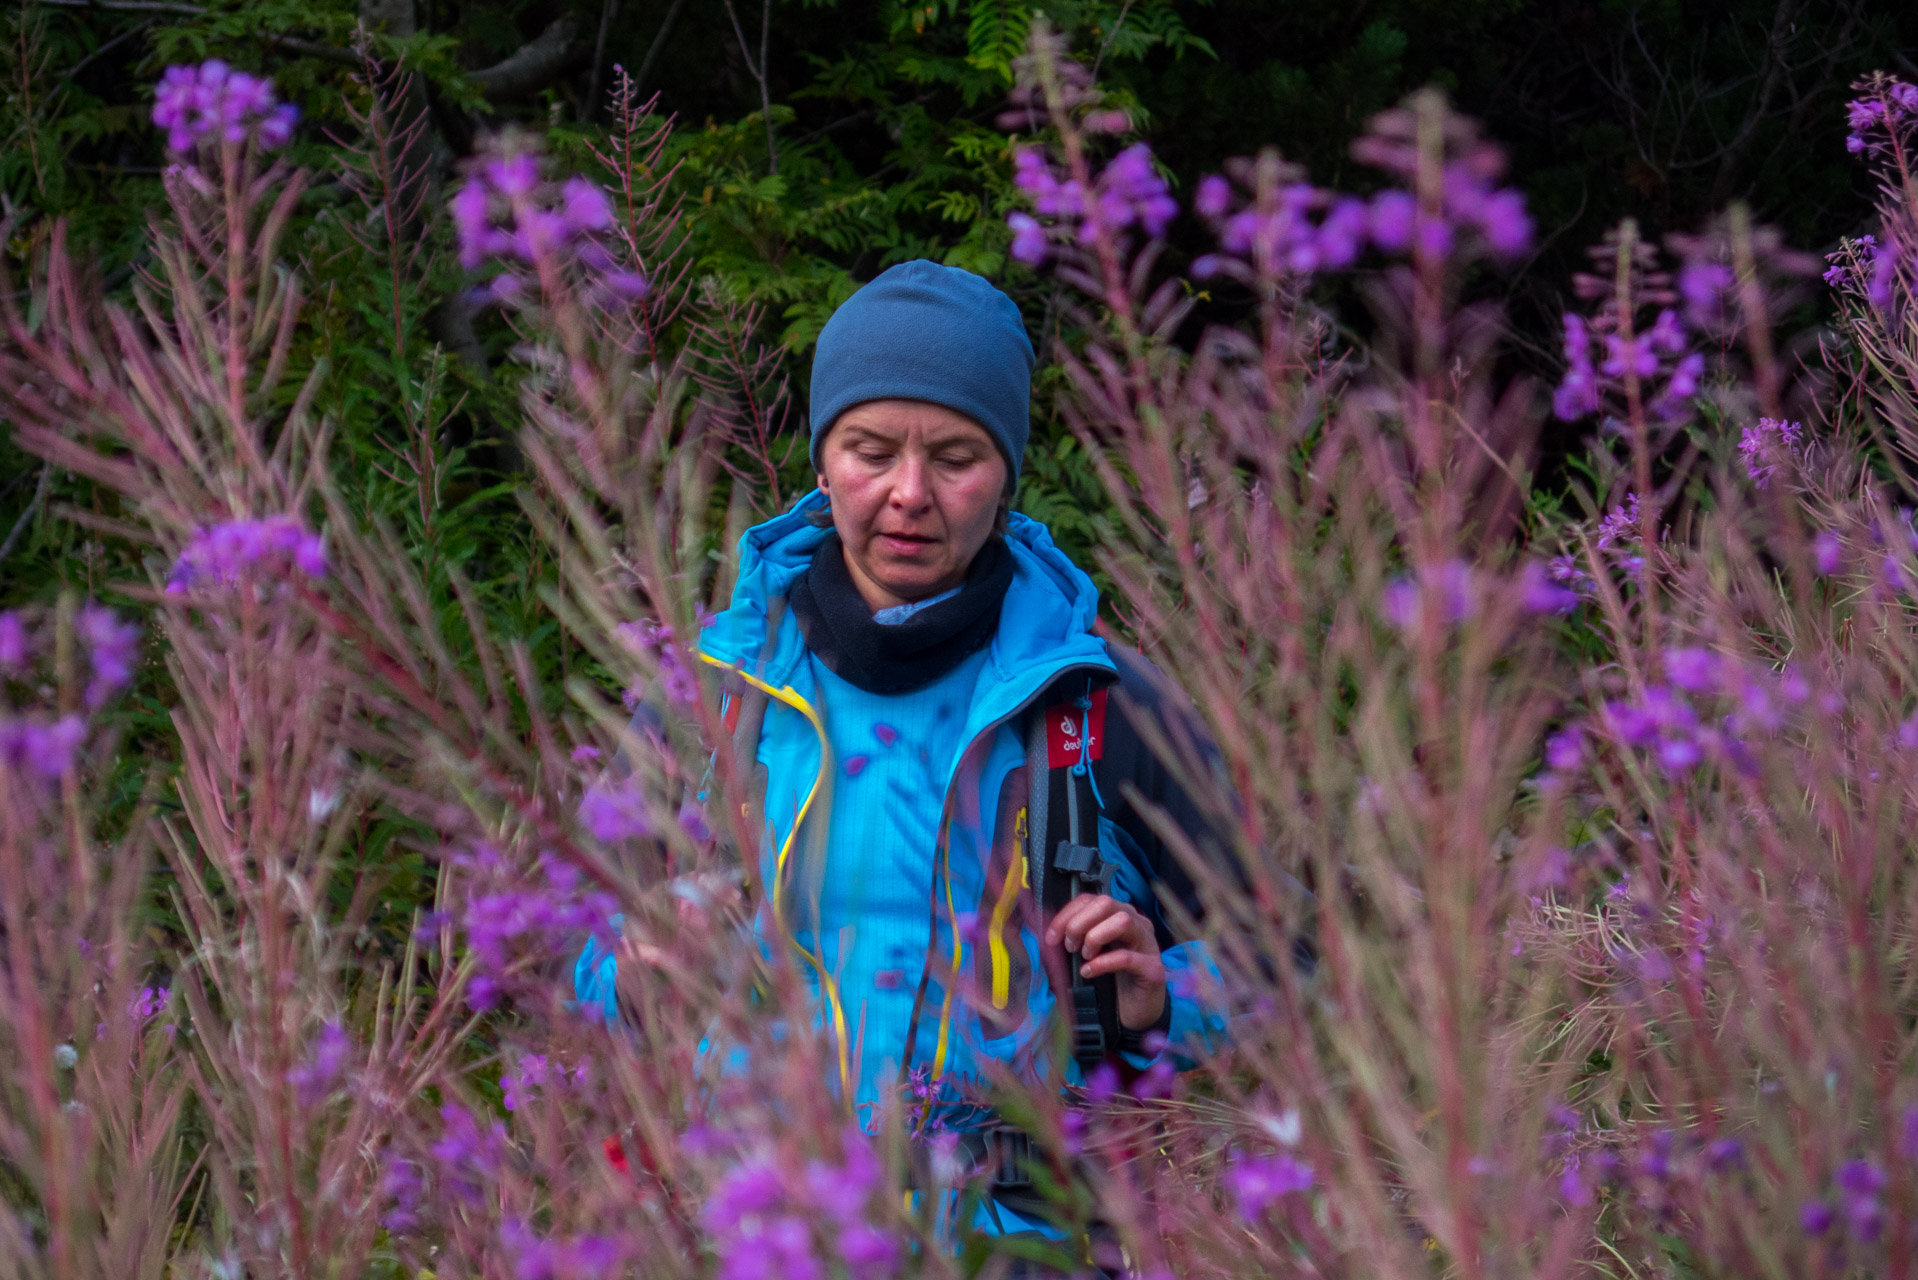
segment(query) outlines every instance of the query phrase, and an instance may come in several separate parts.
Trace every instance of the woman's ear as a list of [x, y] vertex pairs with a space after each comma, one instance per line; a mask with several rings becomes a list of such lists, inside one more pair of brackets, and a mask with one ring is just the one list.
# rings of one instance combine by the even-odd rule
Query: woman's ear
[[816, 474], [816, 486], [818, 490], [830, 496], [830, 488], [828, 478], [822, 471]]

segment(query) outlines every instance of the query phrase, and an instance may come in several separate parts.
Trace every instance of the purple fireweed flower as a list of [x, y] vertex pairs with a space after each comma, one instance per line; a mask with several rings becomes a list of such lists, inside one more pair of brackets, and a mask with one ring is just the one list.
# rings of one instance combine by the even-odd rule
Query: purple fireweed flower
[[528, 151], [488, 160], [479, 171], [486, 183], [499, 193], [509, 199], [529, 195], [533, 192], [539, 181], [539, 167], [537, 157]]
[[1726, 1172], [1744, 1167], [1744, 1149], [1739, 1139], [1732, 1137], [1717, 1140], [1708, 1145], [1705, 1151], [1705, 1158], [1708, 1168], [1715, 1172]]
[[496, 1122], [491, 1122], [484, 1129], [464, 1107], [450, 1103], [441, 1107], [442, 1135], [430, 1150], [439, 1166], [442, 1185], [468, 1204], [478, 1203], [488, 1180], [497, 1173], [505, 1145], [504, 1129]]
[[[492, 1007], [504, 991], [503, 983], [514, 951], [549, 955], [583, 932], [603, 934], [617, 907], [611, 896], [596, 892], [582, 893], [579, 873], [550, 855], [541, 855], [542, 878], [531, 882], [515, 877], [498, 890], [474, 893], [467, 900], [461, 919], [478, 970], [467, 987], [467, 1003], [478, 1010]], [[507, 874], [499, 852], [481, 844], [472, 856], [460, 855], [454, 861], [473, 868], [478, 876], [498, 884]]]
[[578, 811], [580, 821], [597, 840], [608, 843], [650, 835], [653, 829], [646, 800], [635, 777], [618, 781], [602, 780], [588, 789], [582, 799]]
[[1802, 451], [1803, 428], [1799, 422], [1762, 418], [1757, 423], [1743, 429], [1738, 446], [1738, 452], [1750, 478], [1759, 489], [1766, 489], [1782, 462], [1796, 459]]
[[1580, 595], [1556, 579], [1550, 570], [1536, 562], [1528, 562], [1521, 572], [1518, 582], [1521, 606], [1529, 612], [1539, 614], [1569, 613], [1580, 603]]
[[223, 62], [214, 58], [196, 67], [178, 65], [167, 68], [157, 86], [151, 118], [156, 127], [166, 131], [169, 150], [180, 153], [189, 153], [205, 142], [242, 144], [252, 135], [262, 147], [272, 149], [288, 141], [299, 114], [296, 109], [278, 105], [270, 81], [231, 69]]
[[1015, 259], [1031, 267], [1038, 267], [1049, 254], [1049, 242], [1044, 227], [1029, 214], [1016, 211], [1008, 215], [1007, 222], [1013, 233], [1010, 251]]
[[1884, 313], [1891, 307], [1895, 297], [1894, 286], [1899, 275], [1901, 260], [1900, 246], [1889, 239], [1885, 244], [1873, 246], [1871, 262], [1871, 273], [1865, 287], [1866, 299], [1874, 309]]
[[613, 632], [630, 650], [651, 659], [655, 665], [661, 686], [670, 701], [681, 704], [695, 703], [699, 696], [698, 680], [687, 662], [679, 645], [673, 638], [671, 630], [650, 618], [616, 625]]
[[1510, 258], [1522, 255], [1531, 247], [1534, 225], [1527, 211], [1522, 193], [1508, 189], [1493, 193], [1485, 202], [1479, 220], [1479, 225], [1495, 257]]
[[1592, 337], [1584, 318], [1571, 311], [1562, 315], [1564, 355], [1567, 361], [1567, 373], [1554, 395], [1554, 414], [1562, 420], [1572, 421], [1597, 411], [1600, 405], [1596, 372], [1591, 359]]
[[181, 594], [201, 582], [232, 583], [255, 566], [268, 566], [282, 573], [287, 565], [310, 578], [323, 577], [328, 569], [323, 538], [306, 531], [297, 517], [286, 515], [257, 520], [241, 519], [200, 528], [182, 551], [165, 590], [170, 594]]
[[538, 1089], [548, 1082], [549, 1064], [545, 1055], [527, 1055], [520, 1060], [516, 1070], [509, 1070], [500, 1077], [504, 1106], [509, 1111], [518, 1111], [538, 1097]]
[[419, 1166], [412, 1161], [396, 1158], [386, 1164], [381, 1176], [380, 1195], [388, 1204], [380, 1219], [381, 1226], [395, 1234], [404, 1234], [417, 1228], [420, 1222], [419, 1207], [424, 1185]]
[[1649, 1142], [1639, 1156], [1639, 1172], [1644, 1176], [1660, 1182], [1667, 1179], [1671, 1171], [1671, 1157], [1674, 1141], [1672, 1131], [1661, 1129], [1653, 1132]]
[[717, 1232], [729, 1231], [745, 1218], [762, 1215], [780, 1203], [785, 1194], [783, 1179], [777, 1167], [770, 1163], [752, 1162], [740, 1166], [727, 1173], [700, 1215], [708, 1228]]
[[1225, 216], [1231, 206], [1232, 190], [1230, 182], [1220, 175], [1210, 174], [1201, 178], [1195, 190], [1193, 208], [1198, 215], [1208, 220], [1217, 220]]
[[1567, 772], [1577, 769], [1584, 763], [1585, 755], [1584, 736], [1582, 728], [1573, 724], [1548, 738], [1545, 747], [1545, 761], [1548, 767], [1557, 772]]
[[1599, 367], [1609, 377], [1623, 377], [1629, 373], [1645, 379], [1658, 372], [1659, 363], [1656, 351], [1649, 340], [1642, 338], [1627, 339], [1617, 334], [1606, 334], [1603, 339], [1607, 357]]
[[1153, 1100], [1171, 1098], [1178, 1071], [1170, 1062], [1161, 1058], [1155, 1061], [1135, 1079], [1129, 1090], [1131, 1097], [1140, 1100]]
[[1319, 227], [1315, 245], [1317, 259], [1321, 268], [1342, 269], [1351, 265], [1362, 251], [1368, 218], [1365, 203], [1353, 197], [1342, 197], [1334, 203]]
[[608, 238], [616, 223], [614, 206], [603, 188], [578, 176], [555, 185], [541, 183], [539, 156], [528, 150], [508, 155], [494, 155], [469, 169], [467, 179], [450, 202], [460, 261], [470, 271], [494, 262], [506, 268], [474, 293], [476, 302], [516, 305], [531, 294], [528, 276], [544, 279], [547, 272], [568, 269], [581, 274], [587, 296], [601, 306], [630, 303], [646, 296], [650, 288], [644, 276], [621, 266]]
[[1415, 628], [1428, 601], [1437, 607], [1440, 616], [1449, 624], [1460, 624], [1477, 615], [1479, 599], [1471, 567], [1462, 561], [1454, 560], [1421, 569], [1416, 580], [1401, 580], [1388, 585], [1381, 597], [1381, 609], [1388, 621], [1403, 631]]
[[306, 1060], [286, 1071], [287, 1080], [295, 1089], [302, 1106], [311, 1108], [324, 1100], [331, 1092], [343, 1069], [351, 1047], [349, 1038], [337, 1023], [327, 1023], [322, 1028]]
[[1652, 405], [1653, 413], [1664, 421], [1680, 417], [1685, 409], [1685, 402], [1698, 395], [1699, 385], [1705, 371], [1705, 359], [1702, 354], [1693, 353], [1683, 357], [1674, 366], [1664, 389]]
[[1414, 223], [1417, 217], [1417, 202], [1408, 192], [1394, 189], [1381, 192], [1373, 197], [1368, 212], [1368, 231], [1375, 246], [1385, 253], [1403, 252], [1412, 243]]
[[1816, 1238], [1824, 1235], [1831, 1230], [1835, 1222], [1835, 1216], [1829, 1204], [1822, 1200], [1807, 1201], [1801, 1208], [1799, 1218], [1801, 1230], [1808, 1236]]
[[1655, 350], [1675, 355], [1684, 353], [1688, 344], [1684, 327], [1677, 311], [1667, 308], [1660, 312], [1653, 326], [1645, 335], [1645, 341]]
[[585, 235], [609, 230], [613, 224], [613, 213], [611, 203], [602, 188], [582, 178], [574, 177], [566, 181], [561, 188], [561, 217], [566, 228], [572, 235]]
[[858, 1225], [839, 1232], [835, 1244], [851, 1280], [883, 1280], [895, 1273], [899, 1254], [899, 1246], [892, 1237], [869, 1226]]
[[121, 622], [112, 610], [102, 606], [90, 606], [79, 611], [74, 626], [86, 651], [92, 675], [84, 694], [84, 700], [89, 709], [99, 709], [111, 695], [130, 680], [136, 660], [140, 630], [137, 625]]
[[27, 773], [49, 782], [62, 778], [73, 770], [78, 749], [85, 737], [87, 723], [78, 715], [69, 715], [51, 723], [0, 718], [0, 765]]
[[1869, 1242], [1877, 1239], [1883, 1227], [1884, 1209], [1880, 1195], [1886, 1184], [1886, 1174], [1875, 1162], [1865, 1159], [1854, 1159], [1840, 1166], [1836, 1175], [1843, 1210], [1850, 1233], [1859, 1240]]
[[1813, 557], [1815, 566], [1820, 574], [1827, 576], [1835, 575], [1841, 569], [1843, 561], [1843, 542], [1834, 532], [1825, 531], [1818, 534], [1813, 541]]
[[704, 810], [696, 798], [688, 796], [682, 803], [675, 819], [683, 831], [695, 842], [703, 843], [713, 838], [713, 833], [706, 819]]
[[31, 657], [31, 647], [28, 631], [20, 614], [14, 611], [0, 612], [0, 674], [15, 676], [22, 674], [26, 669]]
[[1241, 1217], [1249, 1222], [1256, 1221], [1272, 1203], [1288, 1195], [1308, 1191], [1314, 1184], [1314, 1174], [1311, 1166], [1284, 1153], [1267, 1157], [1239, 1157], [1227, 1171], [1223, 1180], [1237, 1200]]
[[1665, 651], [1665, 666], [1667, 677], [1674, 685], [1691, 693], [1703, 693], [1716, 686], [1719, 670], [1718, 657], [1709, 651], [1697, 648], [1679, 647]]
[[1414, 243], [1417, 252], [1429, 258], [1444, 258], [1452, 252], [1456, 237], [1452, 224], [1439, 217], [1420, 216], [1415, 222]]
[[1708, 261], [1693, 261], [1682, 267], [1677, 275], [1677, 288], [1685, 306], [1687, 318], [1695, 327], [1708, 328], [1715, 324], [1720, 314], [1724, 295], [1734, 285], [1734, 278], [1729, 265]]
[[1627, 494], [1625, 503], [1602, 518], [1598, 527], [1594, 543], [1599, 550], [1604, 550], [1617, 543], [1628, 543], [1637, 537], [1641, 520], [1640, 501], [1636, 492]]
[[171, 995], [170, 987], [144, 987], [130, 1000], [127, 1009], [128, 1017], [137, 1024], [146, 1022], [156, 1016], [166, 1008], [170, 1001]]

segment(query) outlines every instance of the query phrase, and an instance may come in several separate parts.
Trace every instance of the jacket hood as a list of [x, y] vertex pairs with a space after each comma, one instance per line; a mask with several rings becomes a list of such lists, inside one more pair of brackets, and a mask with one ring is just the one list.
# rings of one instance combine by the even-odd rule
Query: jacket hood
[[[715, 618], [702, 634], [699, 650], [711, 659], [737, 667], [772, 685], [785, 685], [806, 654], [803, 636], [783, 601], [794, 580], [806, 570], [828, 530], [812, 525], [807, 515], [826, 508], [826, 495], [814, 489], [786, 512], [748, 530], [738, 543], [739, 572], [729, 608]], [[999, 628], [988, 652], [1002, 679], [1036, 666], [1090, 665], [1111, 668], [1103, 642], [1089, 633], [1097, 615], [1098, 592], [1091, 579], [1056, 547], [1046, 525], [1014, 512], [1008, 518], [1007, 544], [1014, 560], [1014, 577], [1002, 607]]]

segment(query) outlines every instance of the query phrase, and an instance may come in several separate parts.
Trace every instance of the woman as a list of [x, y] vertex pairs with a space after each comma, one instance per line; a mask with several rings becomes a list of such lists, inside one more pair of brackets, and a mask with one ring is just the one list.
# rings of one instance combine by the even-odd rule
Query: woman
[[[1096, 1015], [1072, 993], [1109, 978], [1100, 1027], [1060, 1071], [1069, 1082], [1114, 1050], [1136, 1070], [1218, 1038], [1224, 1023], [1177, 976], [1207, 962], [1198, 941], [1176, 941], [1161, 906], [1162, 889], [1197, 914], [1191, 885], [1129, 798], [1138, 794], [1203, 840], [1196, 813], [1115, 706], [1157, 710], [1159, 692], [1150, 666], [1093, 636], [1097, 590], [1036, 522], [1008, 511], [1027, 443], [1032, 350], [1015, 303], [976, 274], [918, 260], [889, 269], [838, 309], [819, 337], [811, 387], [811, 455], [819, 485], [791, 510], [744, 535], [732, 604], [701, 636], [700, 656], [753, 690], [728, 709], [757, 771], [757, 819], [764, 831], [758, 933], [797, 945], [840, 1054], [838, 1084], [864, 1116], [915, 1071], [952, 1098], [988, 1058], [1045, 1071], [1055, 1007], [1084, 1024]], [[615, 956], [590, 944], [575, 969], [579, 1000], [614, 1017]], [[1039, 851], [1061, 844], [1098, 850], [1069, 900]], [[1065, 828], [1054, 802], [1063, 796], [1074, 820], [1069, 840], [1032, 839]], [[1126, 693], [1104, 717], [1105, 690], [1116, 683]]]

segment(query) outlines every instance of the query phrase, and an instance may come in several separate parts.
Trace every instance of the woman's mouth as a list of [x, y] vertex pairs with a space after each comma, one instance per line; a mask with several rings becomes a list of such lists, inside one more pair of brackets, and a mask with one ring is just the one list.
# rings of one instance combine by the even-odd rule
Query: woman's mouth
[[934, 546], [937, 540], [929, 536], [903, 533], [880, 533], [875, 536], [884, 548], [892, 554], [907, 556], [917, 556]]

